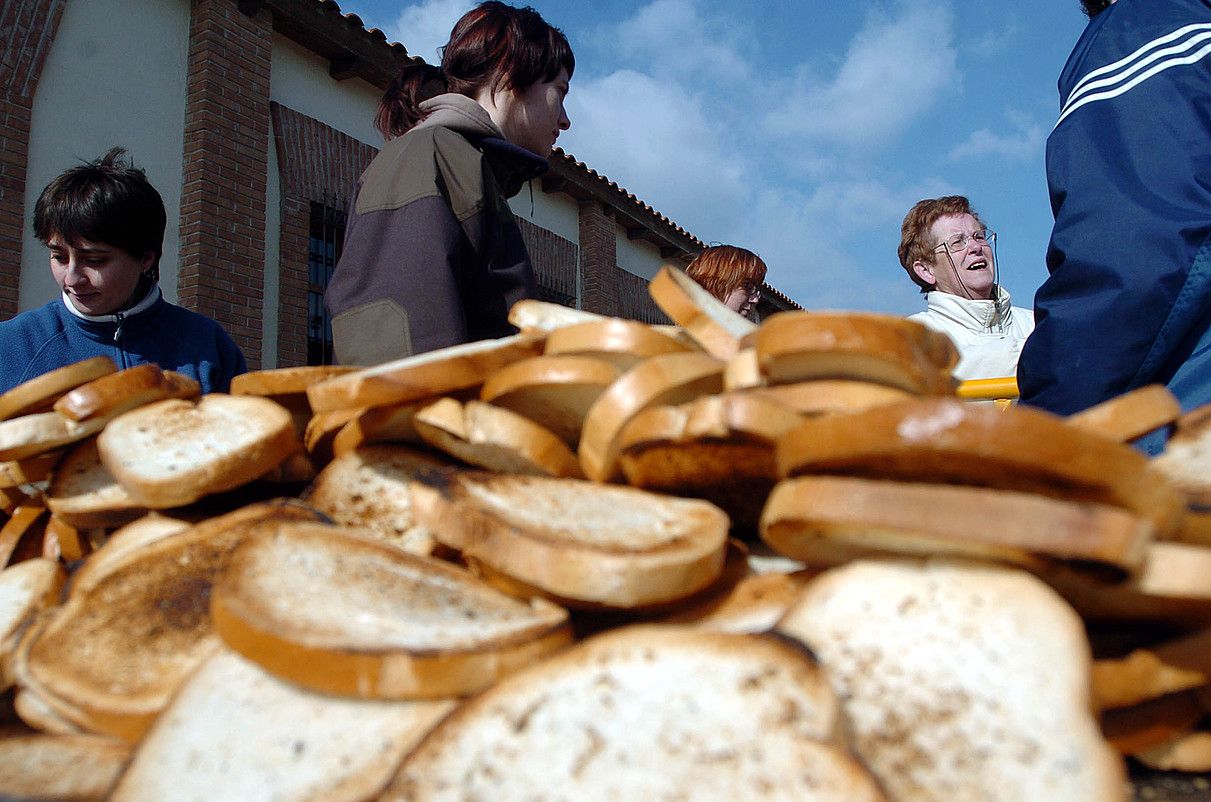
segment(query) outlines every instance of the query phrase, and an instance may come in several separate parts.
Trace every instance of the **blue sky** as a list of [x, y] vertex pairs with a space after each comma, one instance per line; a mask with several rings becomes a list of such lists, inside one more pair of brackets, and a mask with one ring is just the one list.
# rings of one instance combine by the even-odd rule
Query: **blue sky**
[[[565, 150], [629, 190], [704, 241], [737, 244], [759, 252], [771, 269], [767, 280], [809, 309], [854, 309], [908, 314], [924, 304], [896, 258], [900, 223], [907, 209], [920, 198], [954, 193], [967, 195], [997, 236], [1002, 281], [1020, 306], [1031, 306], [1034, 292], [1046, 276], [1045, 249], [1052, 221], [1044, 173], [1044, 146], [1057, 111], [1056, 79], [1086, 21], [1076, 0], [1019, 0], [1003, 3], [938, 0], [874, 0], [852, 4], [823, 0], [724, 2], [720, 0], [529, 0], [547, 20], [566, 32], [578, 59], [567, 108], [573, 126], [558, 142]], [[434, 64], [454, 21], [474, 3], [458, 0], [337, 0], [342, 8]]]

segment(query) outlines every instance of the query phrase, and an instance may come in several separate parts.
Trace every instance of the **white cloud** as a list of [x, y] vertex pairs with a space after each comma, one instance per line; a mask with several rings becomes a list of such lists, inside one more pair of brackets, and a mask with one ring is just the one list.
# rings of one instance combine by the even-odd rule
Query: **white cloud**
[[737, 30], [725, 20], [712, 18], [697, 0], [655, 0], [640, 10], [636, 15], [618, 25], [611, 39], [623, 61], [647, 69], [657, 75], [679, 76], [701, 82], [713, 79], [736, 82], [745, 80], [750, 73], [748, 64], [731, 40]]
[[705, 109], [700, 98], [689, 93], [684, 86], [630, 70], [622, 70], [599, 79], [575, 80], [567, 102], [572, 128], [560, 138], [560, 145], [693, 233], [708, 239], [720, 239], [719, 231], [725, 229], [750, 190], [745, 158]]
[[955, 161], [991, 156], [1018, 161], [1036, 161], [1040, 159], [1047, 133], [1040, 124], [1019, 124], [1016, 131], [1008, 133], [998, 133], [988, 128], [982, 128], [975, 131], [963, 142], [955, 146], [948, 154], [948, 160]]
[[874, 13], [868, 16], [865, 27], [854, 37], [836, 74], [824, 80], [805, 65], [799, 69], [783, 103], [765, 119], [771, 133], [799, 135], [839, 145], [861, 149], [877, 146], [892, 140], [959, 83], [953, 41], [953, 15], [948, 5], [912, 4], [900, 6], [898, 16], [890, 18]]
[[439, 49], [447, 43], [453, 26], [464, 13], [472, 8], [474, 4], [465, 0], [426, 0], [420, 3], [405, 7], [400, 13], [394, 25], [384, 32], [389, 39], [403, 43], [411, 55], [418, 56], [431, 64], [440, 64]]
[[770, 187], [759, 193], [736, 233], [735, 241], [758, 252], [770, 267], [770, 283], [809, 309], [860, 309], [895, 314], [907, 314], [922, 309], [919, 293], [900, 267], [896, 257], [900, 223], [907, 210], [920, 198], [946, 193], [946, 188], [933, 184], [896, 188], [876, 180], [853, 181], [838, 180], [814, 186], [804, 191], [788, 187]]

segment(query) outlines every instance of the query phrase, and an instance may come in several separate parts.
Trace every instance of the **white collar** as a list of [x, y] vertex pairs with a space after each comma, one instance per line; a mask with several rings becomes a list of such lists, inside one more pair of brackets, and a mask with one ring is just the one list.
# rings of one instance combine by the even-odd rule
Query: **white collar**
[[97, 323], [118, 323], [120, 317], [124, 318], [142, 313], [149, 309], [160, 299], [162, 292], [158, 285], [152, 285], [147, 294], [134, 306], [116, 313], [95, 316], [82, 313], [74, 307], [66, 293], [62, 293], [62, 302], [70, 313], [75, 317], [85, 321]]
[[998, 327], [1002, 329], [1007, 325], [1011, 314], [1011, 297], [1007, 290], [998, 285], [995, 289], [995, 299], [970, 299], [937, 290], [926, 293], [925, 298], [929, 311], [952, 320], [968, 329], [976, 331], [991, 331]]

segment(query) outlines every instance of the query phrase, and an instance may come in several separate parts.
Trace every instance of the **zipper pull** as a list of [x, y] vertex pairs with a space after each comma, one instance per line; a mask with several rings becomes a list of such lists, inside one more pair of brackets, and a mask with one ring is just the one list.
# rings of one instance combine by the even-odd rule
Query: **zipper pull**
[[122, 333], [122, 327], [124, 316], [121, 312], [116, 315], [117, 326], [114, 333], [113, 342], [116, 344], [120, 342]]

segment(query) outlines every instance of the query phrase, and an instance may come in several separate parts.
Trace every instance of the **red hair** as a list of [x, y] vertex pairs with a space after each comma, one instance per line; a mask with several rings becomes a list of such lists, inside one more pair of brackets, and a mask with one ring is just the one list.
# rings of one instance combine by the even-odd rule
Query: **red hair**
[[418, 59], [404, 65], [391, 82], [380, 104], [374, 123], [387, 140], [401, 135], [421, 121], [420, 102], [449, 91], [473, 98], [486, 87], [493, 93], [509, 89], [520, 91], [542, 81], [553, 81], [564, 68], [570, 78], [575, 70], [575, 59], [567, 39], [559, 29], [549, 25], [533, 7], [516, 8], [494, 0], [487, 0], [462, 16], [455, 25], [448, 42], [442, 49], [441, 68], [435, 67]]
[[736, 289], [748, 283], [759, 284], [764, 281], [767, 271], [767, 267], [761, 258], [749, 250], [729, 245], [721, 245], [706, 248], [698, 254], [688, 266], [686, 272], [715, 297], [723, 302]]
[[930, 261], [937, 244], [927, 241], [934, 223], [943, 216], [969, 214], [982, 226], [983, 224], [965, 196], [952, 195], [933, 199], [924, 199], [915, 204], [905, 217], [902, 224], [902, 236], [898, 251], [899, 260], [902, 266], [917, 285], [925, 292], [935, 289], [916, 274], [912, 265], [917, 261]]

